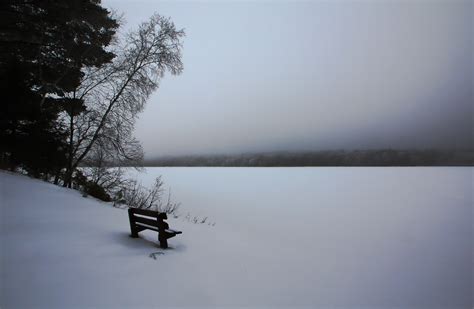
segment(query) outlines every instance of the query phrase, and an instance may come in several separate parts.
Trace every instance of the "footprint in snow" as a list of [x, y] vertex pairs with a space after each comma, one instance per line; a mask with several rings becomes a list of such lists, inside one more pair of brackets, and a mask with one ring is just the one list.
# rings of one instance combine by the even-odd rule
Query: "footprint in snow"
[[149, 256], [149, 257], [154, 259], [155, 261], [159, 255], [163, 255], [166, 253], [162, 252], [153, 252], [155, 253], [151, 253]]

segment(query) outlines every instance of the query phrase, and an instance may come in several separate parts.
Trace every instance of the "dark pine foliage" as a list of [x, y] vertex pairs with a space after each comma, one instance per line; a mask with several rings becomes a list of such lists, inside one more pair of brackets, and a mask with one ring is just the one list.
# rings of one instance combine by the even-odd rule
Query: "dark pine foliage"
[[5, 168], [12, 168], [20, 167], [37, 177], [58, 174], [67, 164], [68, 149], [67, 138], [69, 129], [58, 120], [59, 113], [64, 110], [69, 111], [73, 105], [78, 110], [84, 110], [83, 103], [66, 95], [77, 89], [83, 75], [81, 69], [87, 66], [100, 66], [112, 60], [114, 55], [106, 50], [118, 26], [117, 21], [110, 16], [110, 12], [103, 8], [98, 0], [38, 1], [24, 0], [7, 0], [0, 3], [0, 92], [2, 96], [0, 110], [0, 165]]

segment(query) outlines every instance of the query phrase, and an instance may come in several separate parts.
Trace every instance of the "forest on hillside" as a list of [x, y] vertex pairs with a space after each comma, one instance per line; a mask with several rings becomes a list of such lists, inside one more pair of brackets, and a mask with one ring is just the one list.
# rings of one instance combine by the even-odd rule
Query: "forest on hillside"
[[241, 166], [250, 167], [293, 166], [472, 166], [474, 163], [474, 152], [471, 150], [457, 151], [447, 150], [397, 150], [388, 149], [384, 150], [361, 150], [347, 151], [343, 150], [329, 151], [301, 152], [282, 152], [252, 153], [236, 155], [204, 155], [182, 156], [170, 156], [145, 160], [145, 166], [208, 166], [237, 167]]

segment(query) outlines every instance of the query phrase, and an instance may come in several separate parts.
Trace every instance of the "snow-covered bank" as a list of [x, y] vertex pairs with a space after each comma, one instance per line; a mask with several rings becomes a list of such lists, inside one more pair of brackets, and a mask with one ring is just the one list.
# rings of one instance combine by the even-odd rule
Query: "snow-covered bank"
[[183, 204], [182, 211], [211, 217], [217, 226], [197, 225], [179, 220], [169, 220], [170, 226], [182, 230], [183, 234], [169, 240], [172, 249], [152, 260], [150, 253], [161, 251], [156, 245], [156, 233], [144, 232], [144, 239], [130, 239], [127, 213], [90, 198], [83, 198], [79, 193], [25, 177], [0, 172], [1, 233], [0, 308], [35, 307], [47, 308], [92, 307], [222, 306], [227, 305], [260, 307], [265, 306], [388, 307], [421, 307], [472, 308], [473, 242], [472, 167], [461, 168], [164, 168], [148, 169], [148, 174], [143, 176], [145, 184], [160, 173], [172, 188], [174, 197]]

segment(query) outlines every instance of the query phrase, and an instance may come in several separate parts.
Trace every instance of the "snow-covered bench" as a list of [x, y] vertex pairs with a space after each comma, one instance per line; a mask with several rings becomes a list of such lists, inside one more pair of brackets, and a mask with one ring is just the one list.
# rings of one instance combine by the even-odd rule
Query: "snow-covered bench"
[[131, 233], [131, 237], [136, 238], [138, 237], [138, 233], [146, 229], [152, 230], [158, 232], [158, 239], [160, 243], [160, 248], [168, 248], [167, 238], [168, 239], [182, 233], [183, 232], [170, 229], [168, 224], [164, 221], [167, 217], [166, 213], [162, 213], [155, 211], [133, 208], [128, 209]]

